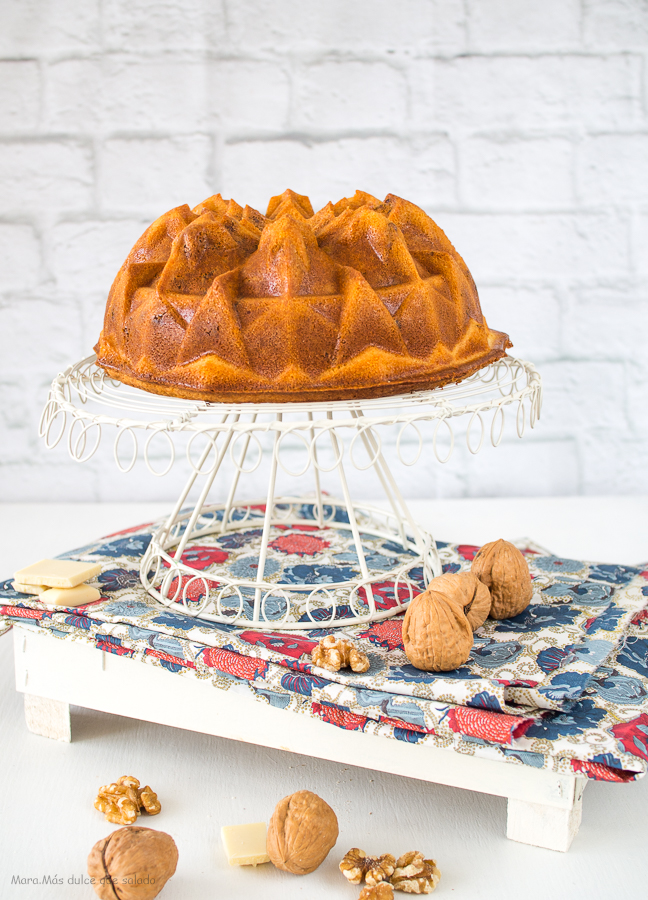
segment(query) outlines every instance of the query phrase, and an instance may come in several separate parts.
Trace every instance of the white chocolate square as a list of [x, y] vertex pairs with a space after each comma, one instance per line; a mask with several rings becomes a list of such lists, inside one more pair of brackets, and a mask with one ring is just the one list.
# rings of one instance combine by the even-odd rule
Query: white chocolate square
[[267, 839], [267, 830], [265, 821], [256, 823], [221, 827], [221, 834], [223, 845], [230, 865], [256, 865], [266, 863], [270, 861], [267, 851], [266, 843]]
[[39, 596], [39, 600], [48, 605], [52, 606], [75, 607], [98, 600], [101, 596], [100, 591], [95, 588], [85, 584], [80, 584], [71, 588], [50, 588], [46, 590]]
[[54, 588], [72, 588], [93, 577], [101, 572], [101, 565], [98, 564], [57, 559], [44, 559], [13, 574], [16, 581], [25, 585], [43, 585]]
[[23, 593], [38, 595], [49, 589], [45, 586], [39, 585], [24, 584], [14, 580], [12, 584], [14, 590]]

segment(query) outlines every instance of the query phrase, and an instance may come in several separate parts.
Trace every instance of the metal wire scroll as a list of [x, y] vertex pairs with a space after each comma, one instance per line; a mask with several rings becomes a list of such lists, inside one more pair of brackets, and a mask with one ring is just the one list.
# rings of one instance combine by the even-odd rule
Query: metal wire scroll
[[[143, 585], [161, 604], [198, 618], [246, 627], [297, 630], [319, 625], [338, 626], [376, 621], [399, 613], [430, 579], [442, 571], [434, 538], [414, 522], [384, 455], [381, 433], [385, 427], [397, 428], [396, 453], [402, 465], [416, 465], [425, 446], [419, 424], [432, 423], [431, 449], [438, 462], [447, 462], [455, 447], [454, 421], [460, 416], [466, 423], [466, 441], [469, 452], [477, 454], [487, 439], [495, 447], [502, 440], [507, 407], [512, 412], [518, 436], [535, 425], [540, 415], [542, 395], [540, 375], [532, 364], [508, 356], [456, 385], [394, 397], [328, 402], [268, 404], [210, 404], [151, 394], [110, 379], [91, 356], [72, 366], [54, 380], [38, 431], [50, 449], [67, 437], [68, 453], [80, 463], [93, 457], [107, 431], [112, 432], [114, 461], [122, 472], [131, 471], [142, 451], [146, 467], [158, 477], [167, 474], [176, 462], [175, 436], [187, 435], [186, 454], [191, 473], [169, 517], [153, 537], [139, 571]], [[272, 529], [303, 524], [305, 515], [317, 528], [350, 531], [360, 571], [359, 577], [332, 584], [285, 584], [264, 575]], [[192, 567], [183, 555], [192, 541], [247, 530], [252, 522], [261, 529], [256, 579], [235, 578], [215, 566], [206, 572]], [[349, 475], [350, 470], [373, 469], [388, 505], [388, 511], [355, 503]], [[363, 541], [369, 536], [394, 541], [402, 550], [391, 569], [370, 570]], [[235, 499], [240, 480], [264, 463], [268, 466], [267, 494], [254, 501]], [[312, 495], [275, 496], [278, 470], [295, 479], [312, 472]], [[208, 497], [225, 460], [233, 471], [224, 503], [210, 503]], [[283, 448], [289, 443], [302, 446], [306, 460], [299, 470], [291, 468]], [[342, 496], [333, 499], [322, 492], [321, 475], [336, 472]], [[157, 469], [151, 447], [162, 439], [168, 445], [169, 462]], [[205, 479], [195, 502], [185, 509], [190, 492], [199, 479]], [[385, 584], [391, 585], [392, 597], [385, 598]]]

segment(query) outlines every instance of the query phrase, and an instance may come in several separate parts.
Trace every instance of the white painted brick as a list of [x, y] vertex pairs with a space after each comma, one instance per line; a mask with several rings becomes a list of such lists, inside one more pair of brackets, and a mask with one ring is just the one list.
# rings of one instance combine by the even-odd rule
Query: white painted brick
[[211, 142], [205, 136], [193, 136], [163, 139], [120, 139], [108, 140], [103, 144], [99, 181], [100, 201], [104, 210], [129, 212], [156, 217], [171, 208], [186, 203], [192, 206], [214, 193], [207, 174], [210, 160]]
[[67, 299], [54, 301], [21, 298], [11, 304], [0, 307], [0, 334], [10, 335], [12, 339], [3, 341], [2, 362], [5, 383], [16, 384], [25, 388], [40, 390], [43, 406], [52, 379], [72, 363], [82, 358], [84, 351], [81, 338], [81, 324], [78, 304]]
[[0, 55], [13, 58], [38, 54], [55, 54], [65, 52], [92, 51], [99, 47], [99, 0], [87, 0], [77, 3], [66, 0], [2, 0], [2, 24], [0, 28]]
[[187, 478], [188, 468], [176, 465], [167, 476], [157, 477], [151, 474], [140, 459], [129, 473], [123, 473], [118, 470], [112, 457], [112, 448], [109, 453], [103, 452], [97, 461], [96, 472], [97, 493], [102, 497], [110, 497], [111, 500], [133, 502], [155, 498], [168, 503], [169, 513], [182, 490]]
[[553, 436], [578, 435], [581, 431], [595, 429], [625, 431], [628, 425], [625, 407], [626, 380], [625, 366], [621, 363], [589, 360], [580, 362], [565, 361], [544, 363], [541, 368], [544, 396], [540, 428]]
[[648, 337], [648, 284], [621, 284], [608, 287], [596, 286], [574, 290], [574, 300], [565, 311], [563, 349], [571, 358], [585, 359], [590, 358], [627, 361], [643, 359], [646, 355], [646, 341]]
[[639, 358], [635, 357], [627, 366], [628, 389], [626, 398], [630, 423], [630, 429], [633, 434], [642, 435], [646, 446], [648, 446], [648, 417], [646, 413], [648, 406], [648, 360], [643, 353]]
[[247, 202], [265, 211], [269, 198], [288, 187], [310, 196], [315, 209], [329, 201], [352, 195], [357, 187], [382, 198], [390, 191], [422, 205], [453, 203], [454, 197], [454, 161], [451, 143], [445, 137], [429, 136], [409, 142], [392, 138], [362, 138], [310, 143], [288, 140], [236, 142], [224, 146], [222, 158], [223, 189], [241, 202]]
[[186, 133], [205, 128], [207, 104], [204, 65], [200, 62], [148, 59], [141, 60], [122, 56], [108, 56], [94, 59], [69, 59], [50, 64], [46, 70], [46, 127], [50, 130], [87, 133], [102, 132], [135, 132], [142, 131]]
[[82, 143], [65, 140], [48, 140], [40, 142], [12, 142], [0, 143], [0, 207], [5, 215], [15, 212], [21, 215], [47, 210], [77, 211], [87, 208], [92, 201], [93, 170], [91, 149]]
[[[436, 465], [433, 474], [434, 478], [427, 481], [422, 477], [417, 479], [417, 483], [407, 493], [407, 499], [419, 499], [423, 496], [444, 498], [455, 497], [459, 498], [469, 496], [469, 491], [465, 466], [460, 466], [457, 461], [452, 461], [452, 465]], [[439, 530], [439, 536], [443, 538], [443, 531]], [[413, 474], [417, 476], [417, 470], [413, 470]], [[441, 530], [442, 523], [438, 522]]]
[[[0, 494], [5, 502], [88, 502], [97, 501], [106, 497], [113, 499], [109, 491], [101, 498], [97, 490], [97, 474], [91, 466], [74, 464], [60, 447], [52, 451], [48, 451], [40, 444], [28, 455], [13, 463], [3, 463], [0, 467]], [[56, 454], [57, 461], [52, 461]]]
[[[436, 423], [422, 422], [416, 424], [422, 436], [423, 444], [420, 457], [414, 465], [407, 466], [399, 462], [393, 442], [397, 433], [397, 429], [380, 429], [381, 436], [386, 445], [385, 456], [404, 497], [410, 499], [416, 499], [422, 497], [465, 496], [467, 492], [466, 472], [470, 462], [463, 443], [463, 432], [459, 435], [459, 429], [454, 451], [448, 462], [440, 463], [435, 456], [433, 450], [433, 440]], [[405, 432], [401, 445], [401, 451], [404, 459], [411, 461], [418, 450], [418, 438], [409, 439], [412, 432], [411, 428]], [[438, 443], [439, 455], [447, 454], [448, 443], [441, 437]], [[445, 426], [443, 426], [439, 434], [443, 435]], [[441, 533], [436, 536], [443, 537]]]
[[[75, 298], [79, 304], [80, 310], [81, 344], [82, 348], [81, 357], [85, 357], [91, 354], [99, 338], [103, 326], [108, 290], [103, 290], [97, 293], [85, 292]], [[111, 283], [118, 270], [115, 270], [109, 278], [109, 283]]]
[[459, 146], [461, 198], [471, 207], [486, 209], [516, 209], [520, 210], [562, 208], [571, 206], [574, 200], [573, 181], [573, 144], [565, 139], [553, 138], [527, 139], [485, 138], [479, 137], [463, 141]]
[[648, 213], [641, 213], [633, 216], [631, 227], [632, 243], [632, 251], [633, 267], [637, 273], [644, 276], [648, 275]]
[[470, 215], [447, 213], [439, 214], [436, 219], [465, 260], [479, 286], [481, 279], [501, 281], [504, 274], [507, 278], [575, 279], [618, 275], [626, 278], [629, 270], [629, 233], [625, 219], [608, 212], [597, 213], [526, 215]]
[[624, 55], [600, 56], [565, 55], [532, 57], [515, 56], [505, 57], [470, 56], [451, 60], [426, 60], [413, 63], [410, 72], [414, 120], [417, 125], [425, 127], [433, 120], [437, 128], [458, 128], [472, 131], [508, 128], [538, 131], [559, 127], [572, 129], [581, 126], [606, 129], [630, 127], [642, 121], [641, 96], [641, 64], [638, 58]]
[[284, 53], [324, 51], [328, 50], [392, 52], [413, 49], [421, 51], [461, 52], [465, 50], [465, 15], [462, 0], [399, 0], [398, 4], [389, 0], [330, 0], [326, 3], [304, 3], [299, 0], [285, 0], [272, 4], [258, 1], [228, 4], [228, 36], [245, 53], [252, 48]]
[[207, 72], [209, 106], [210, 112], [218, 117], [221, 126], [228, 134], [244, 130], [257, 132], [261, 130], [278, 132], [286, 128], [290, 98], [290, 81], [288, 75], [279, 64], [242, 60], [212, 61]]
[[[460, 471], [457, 466], [441, 465], [433, 458], [422, 456], [415, 467], [409, 468], [396, 464], [392, 467], [392, 472], [397, 480], [402, 495], [406, 501], [419, 499], [423, 496], [430, 497], [461, 497], [467, 494], [465, 471]], [[376, 493], [374, 495], [377, 506], [388, 509], [389, 504], [383, 495]], [[434, 531], [435, 537], [442, 538], [444, 533], [439, 522]]]
[[508, 333], [514, 346], [509, 352], [513, 355], [537, 363], [544, 360], [557, 358], [560, 354], [561, 320], [561, 310], [560, 303], [553, 290], [542, 286], [536, 287], [524, 286], [492, 285], [483, 283], [478, 286], [482, 310], [490, 327]]
[[38, 427], [42, 410], [48, 395], [47, 386], [31, 378], [29, 384], [25, 384], [21, 378], [11, 383], [2, 384], [1, 388], [3, 401], [0, 405], [0, 431], [3, 435], [3, 439], [0, 443], [0, 472], [6, 463], [15, 463], [33, 458], [38, 442]]
[[593, 495], [612, 495], [616, 494], [637, 496], [648, 495], [648, 446], [645, 441], [632, 440], [623, 434], [616, 435], [602, 430], [596, 433], [584, 435], [581, 441], [582, 493]]
[[648, 40], [648, 7], [643, 0], [583, 0], [583, 26], [584, 42], [587, 47], [610, 49], [626, 49], [635, 48], [644, 53]]
[[562, 50], [579, 46], [580, 34], [580, 3], [576, 0], [545, 0], [541, 3], [520, 3], [515, 0], [468, 0], [468, 29], [470, 50], [479, 52], [503, 51], [521, 51]]
[[100, 292], [106, 295], [119, 269], [131, 248], [149, 223], [143, 220], [100, 221], [64, 222], [54, 226], [51, 234], [50, 267], [61, 293], [83, 294]]
[[380, 129], [392, 131], [398, 128], [404, 120], [406, 100], [406, 85], [404, 75], [392, 66], [380, 63], [333, 61], [302, 67], [295, 74], [295, 111], [292, 124], [298, 129], [305, 128], [318, 133], [336, 131], [357, 131], [363, 129]]
[[580, 199], [584, 204], [601, 206], [620, 205], [629, 206], [648, 203], [648, 134], [622, 135], [617, 134], [588, 137], [577, 149], [577, 181]]
[[37, 127], [40, 105], [40, 79], [38, 63], [34, 61], [13, 61], [0, 61], [0, 131], [5, 134], [33, 131]]
[[36, 285], [40, 278], [41, 261], [39, 241], [32, 227], [25, 225], [0, 224], [0, 291], [4, 292], [12, 290], [23, 291]]
[[576, 441], [565, 437], [554, 440], [547, 439], [531, 441], [525, 437], [521, 440], [503, 443], [498, 448], [486, 447], [471, 459], [467, 467], [468, 495], [472, 497], [519, 496], [558, 496], [579, 493], [579, 461]]
[[[287, 187], [310, 194], [315, 207], [361, 188], [383, 197], [390, 190], [424, 206], [445, 229], [474, 272], [489, 325], [511, 333], [515, 353], [537, 363], [545, 384], [545, 408], [537, 430], [517, 442], [510, 427], [501, 446], [470, 457], [464, 445], [465, 422], [457, 422], [457, 445], [451, 462], [441, 466], [430, 453], [431, 428], [423, 427], [427, 444], [421, 460], [411, 469], [393, 461], [405, 497], [648, 491], [648, 366], [645, 350], [648, 268], [648, 195], [646, 118], [648, 8], [643, 0], [583, 0], [583, 38], [577, 33], [578, 0], [517, 4], [510, 0], [344, 0], [304, 4], [297, 0], [228, 2], [226, 25], [223, 0], [101, 0], [6, 0], [0, 18], [0, 333], [11, 336], [0, 356], [1, 407], [0, 492], [6, 500], [175, 498], [187, 473], [181, 456], [171, 475], [157, 480], [139, 464], [129, 477], [116, 472], [109, 439], [93, 460], [82, 466], [71, 463], [64, 445], [47, 453], [35, 433], [51, 377], [90, 350], [101, 328], [107, 288], [133, 242], [154, 217], [177, 203], [196, 203], [219, 188], [263, 209], [269, 197]], [[264, 495], [264, 472], [260, 469], [241, 486], [245, 495]], [[378, 490], [370, 472], [357, 475], [354, 491], [376, 496]], [[385, 454], [394, 459], [394, 434], [384, 432]], [[577, 180], [571, 181], [571, 141], [577, 149]], [[29, 364], [29, 382], [14, 377]], [[332, 475], [326, 487], [340, 493]], [[310, 474], [299, 485], [310, 491]], [[225, 478], [214, 493], [224, 496]]]
[[205, 3], [200, 0], [185, 0], [181, 3], [169, 0], [102, 0], [102, 22], [105, 45], [111, 50], [130, 51], [135, 53], [184, 49], [201, 49], [207, 47], [207, 32], [210, 27], [218, 33], [224, 29], [222, 3], [217, 0]]

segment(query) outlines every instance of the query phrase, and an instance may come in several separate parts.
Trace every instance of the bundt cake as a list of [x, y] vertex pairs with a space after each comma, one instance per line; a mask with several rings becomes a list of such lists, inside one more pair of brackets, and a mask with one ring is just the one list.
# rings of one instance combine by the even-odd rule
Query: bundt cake
[[466, 266], [441, 229], [418, 206], [390, 194], [382, 202], [363, 191], [314, 212], [308, 198], [288, 190], [270, 200], [266, 215], [215, 195], [192, 209], [180, 205], [157, 219], [138, 240], [115, 279], [108, 298], [103, 331], [95, 348], [99, 363], [111, 377], [152, 392], [194, 399], [231, 402], [324, 400], [377, 397], [431, 388], [460, 380], [503, 355], [511, 345], [506, 334], [489, 329], [482, 314], [474, 282]]

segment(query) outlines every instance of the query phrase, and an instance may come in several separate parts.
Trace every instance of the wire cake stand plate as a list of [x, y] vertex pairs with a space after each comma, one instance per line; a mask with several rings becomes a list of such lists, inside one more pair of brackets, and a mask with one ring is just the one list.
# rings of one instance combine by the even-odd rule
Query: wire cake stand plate
[[[428, 448], [439, 462], [447, 462], [455, 448], [454, 420], [465, 419], [467, 449], [476, 454], [487, 439], [496, 447], [504, 434], [505, 410], [510, 407], [519, 437], [539, 419], [542, 395], [540, 375], [532, 364], [508, 356], [455, 385], [386, 398], [303, 403], [226, 404], [184, 400], [151, 394], [109, 378], [90, 355], [54, 379], [38, 432], [50, 449], [67, 437], [68, 452], [78, 463], [94, 456], [106, 432], [112, 432], [115, 463], [123, 473], [132, 470], [141, 452], [151, 473], [161, 476], [169, 473], [176, 460], [175, 438], [184, 434], [190, 475], [168, 519], [157, 530], [141, 563], [140, 576], [145, 589], [164, 606], [201, 619], [254, 629], [291, 630], [348, 626], [381, 620], [401, 612], [442, 569], [434, 537], [414, 521], [384, 455], [381, 435], [387, 428], [397, 428], [395, 451], [403, 465], [415, 465], [426, 443], [418, 425], [432, 422]], [[352, 471], [373, 470], [387, 509], [360, 504], [352, 498]], [[240, 482], [262, 466], [268, 471], [265, 496], [252, 500], [237, 500]], [[311, 478], [311, 492], [277, 495], [278, 473], [296, 481]], [[170, 462], [163, 468], [156, 467], [153, 441], [166, 441]], [[325, 492], [322, 479], [335, 474], [340, 494], [336, 498]], [[236, 562], [224, 565], [224, 546], [237, 547]], [[209, 501], [217, 483], [225, 500]], [[303, 458], [300, 468], [291, 467], [296, 451]], [[194, 487], [199, 491], [195, 500], [187, 501]]]

